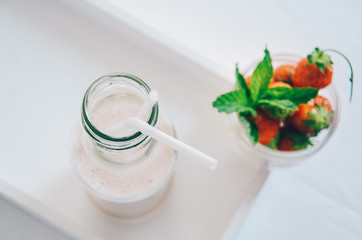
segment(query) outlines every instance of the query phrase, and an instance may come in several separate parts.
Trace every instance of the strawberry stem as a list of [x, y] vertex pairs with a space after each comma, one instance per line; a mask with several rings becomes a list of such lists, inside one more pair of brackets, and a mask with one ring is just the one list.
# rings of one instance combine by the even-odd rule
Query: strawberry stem
[[322, 74], [325, 75], [325, 68], [331, 70], [331, 64], [333, 64], [333, 63], [330, 58], [330, 56], [326, 54], [318, 48], [315, 48], [315, 49], [312, 53], [307, 56], [308, 62], [308, 64], [313, 64], [317, 67], [318, 67]]
[[352, 101], [353, 89], [353, 70], [352, 66], [350, 62], [346, 56], [340, 52], [334, 49], [326, 49], [323, 51], [328, 52], [326, 51], [334, 52], [338, 54], [344, 58], [347, 62], [349, 66], [351, 73], [350, 80], [351, 84], [350, 97], [350, 102]]

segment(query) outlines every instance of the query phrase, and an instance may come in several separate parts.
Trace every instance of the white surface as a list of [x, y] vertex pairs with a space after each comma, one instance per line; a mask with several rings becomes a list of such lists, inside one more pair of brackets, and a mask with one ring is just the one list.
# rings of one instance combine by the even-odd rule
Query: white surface
[[[57, 227], [83, 239], [120, 239], [219, 239], [225, 233], [225, 238], [230, 239], [246, 214], [267, 174], [264, 162], [241, 154], [230, 141], [234, 135], [229, 128], [226, 116], [218, 114], [210, 105], [216, 96], [232, 87], [231, 83], [209, 71], [198, 66], [124, 24], [81, 2], [33, 1], [2, 1], [0, 7], [0, 29], [3, 33], [0, 46], [0, 63], [3, 68], [1, 82], [0, 106], [3, 114], [0, 122], [3, 127], [0, 148], [2, 155], [0, 173], [0, 192], [35, 215]], [[139, 223], [126, 223], [106, 215], [98, 210], [89, 200], [70, 166], [68, 151], [72, 127], [79, 118], [81, 98], [89, 84], [103, 74], [118, 71], [130, 72], [143, 79], [160, 93], [160, 103], [174, 122], [179, 139], [209, 154], [219, 160], [219, 167], [213, 171], [195, 163], [180, 153], [172, 187], [162, 207], [151, 217]]]
[[335, 63], [335, 77], [342, 100], [342, 115], [340, 124], [333, 138], [322, 151], [300, 165], [292, 168], [273, 170], [246, 221], [240, 228], [237, 239], [259, 240], [270, 239], [286, 240], [295, 239], [362, 239], [362, 173], [362, 141], [361, 112], [362, 98], [361, 76], [362, 68], [362, 27], [362, 2], [357, 0], [337, 1], [317, 1], [313, 0], [295, 1], [275, 0], [271, 1], [253, 0], [236, 1], [184, 0], [167, 1], [163, 0], [154, 1], [108, 0], [107, 2], [113, 4], [142, 23], [150, 26], [166, 38], [174, 40], [173, 46], [181, 45], [180, 49], [189, 49], [189, 56], [198, 56], [202, 65], [208, 61], [217, 66], [216, 71], [233, 79], [234, 62], [239, 61], [239, 66], [244, 66], [261, 55], [266, 44], [271, 52], [288, 52], [305, 55], [317, 46], [324, 48], [335, 48], [348, 56], [354, 67], [355, 85], [353, 103], [348, 103], [349, 88], [348, 79], [349, 74], [347, 64], [337, 56], [333, 55]]
[[23, 239], [32, 240], [44, 239], [61, 240], [69, 240], [70, 238], [57, 231], [57, 230], [50, 227], [41, 222], [40, 221], [16, 206], [15, 206], [10, 202], [0, 197], [0, 210], [1, 214], [0, 223], [0, 239], [13, 240], [19, 240]]

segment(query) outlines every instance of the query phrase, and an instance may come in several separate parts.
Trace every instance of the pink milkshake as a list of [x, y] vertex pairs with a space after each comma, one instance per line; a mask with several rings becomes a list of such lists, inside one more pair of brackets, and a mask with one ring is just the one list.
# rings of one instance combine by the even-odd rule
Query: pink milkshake
[[[71, 147], [71, 158], [75, 170], [98, 206], [110, 214], [123, 217], [136, 217], [150, 212], [164, 197], [172, 175], [176, 157], [176, 152], [172, 149], [159, 142], [132, 129], [127, 129], [108, 135], [104, 133], [113, 126], [129, 117], [133, 117], [137, 115], [150, 89], [143, 81], [132, 75], [117, 73], [103, 76], [92, 84], [87, 91], [83, 101], [81, 126], [75, 132]], [[142, 119], [151, 125], [174, 137], [174, 130], [168, 118], [159, 110], [158, 103], [149, 111], [147, 119]]]

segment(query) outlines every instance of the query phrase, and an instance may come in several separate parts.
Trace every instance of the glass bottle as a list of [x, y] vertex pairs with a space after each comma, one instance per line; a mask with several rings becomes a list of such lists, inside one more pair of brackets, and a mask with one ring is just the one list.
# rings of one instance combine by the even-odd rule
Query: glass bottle
[[[74, 132], [71, 144], [71, 161], [76, 173], [82, 181], [96, 205], [110, 214], [126, 218], [141, 216], [149, 212], [159, 204], [167, 191], [172, 176], [176, 158], [176, 151], [134, 129], [127, 129], [107, 135], [107, 129], [131, 116], [136, 116], [150, 91], [150, 87], [143, 81], [137, 77], [126, 73], [113, 73], [101, 77], [91, 84], [84, 96], [81, 109], [81, 123]], [[169, 119], [156, 103], [148, 113], [142, 115], [147, 116], [144, 121], [170, 135], [175, 136], [174, 129]]]

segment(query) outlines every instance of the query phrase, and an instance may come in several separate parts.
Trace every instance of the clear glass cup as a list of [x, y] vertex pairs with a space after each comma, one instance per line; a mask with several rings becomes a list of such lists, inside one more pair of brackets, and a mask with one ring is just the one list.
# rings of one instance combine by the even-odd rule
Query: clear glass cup
[[[130, 116], [136, 116], [140, 108], [148, 95], [150, 88], [145, 82], [135, 76], [124, 73], [113, 73], [101, 77], [91, 84], [84, 96], [81, 111], [81, 120], [79, 125], [75, 128], [70, 147], [71, 161], [75, 171], [85, 186], [96, 205], [108, 213], [123, 218], [134, 218], [146, 215], [156, 208], [165, 196], [173, 174], [176, 158], [176, 152], [165, 145], [133, 129], [127, 129], [111, 134], [105, 134], [107, 129]], [[174, 128], [170, 120], [156, 103], [146, 114], [147, 118], [142, 120], [172, 136], [175, 136]]]
[[[332, 121], [329, 128], [322, 130], [317, 136], [309, 138], [314, 146], [308, 146], [306, 149], [294, 151], [282, 151], [273, 149], [258, 143], [254, 146], [247, 135], [243, 126], [239, 120], [236, 113], [231, 114], [230, 118], [233, 130], [236, 134], [239, 141], [239, 146], [241, 146], [242, 150], [254, 156], [257, 156], [267, 160], [270, 166], [288, 166], [296, 164], [314, 154], [322, 148], [332, 136], [339, 122], [341, 111], [341, 102], [333, 82], [328, 86], [319, 90], [319, 94], [328, 98], [334, 111]], [[274, 70], [278, 66], [286, 64], [296, 65], [302, 57], [297, 55], [289, 54], [276, 54], [271, 56]], [[250, 76], [261, 59], [255, 61], [241, 72], [245, 77]]]

